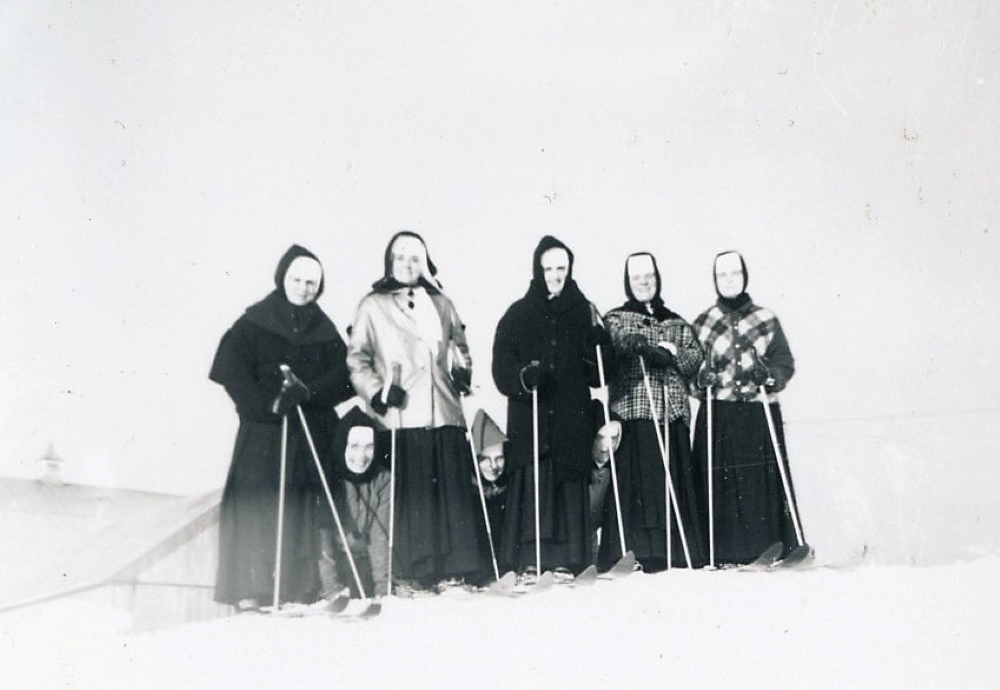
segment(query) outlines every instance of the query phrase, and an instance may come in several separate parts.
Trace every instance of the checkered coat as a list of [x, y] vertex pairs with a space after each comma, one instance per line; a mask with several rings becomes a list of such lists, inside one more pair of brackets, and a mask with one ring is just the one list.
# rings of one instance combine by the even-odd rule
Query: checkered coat
[[702, 351], [691, 326], [682, 319], [673, 317], [660, 322], [651, 316], [630, 311], [620, 307], [610, 311], [604, 317], [606, 327], [612, 339], [616, 361], [615, 374], [609, 384], [610, 407], [622, 420], [653, 419], [638, 356], [624, 351], [622, 341], [626, 334], [637, 333], [646, 337], [651, 345], [665, 340], [677, 346], [676, 367], [656, 368], [646, 365], [655, 406], [656, 420], [663, 422], [664, 384], [669, 392], [669, 422], [681, 419], [690, 425], [690, 413], [688, 385], [702, 363]]
[[[758, 400], [758, 389], [749, 376], [754, 366], [754, 351], [776, 382], [768, 396], [770, 402], [777, 402], [777, 392], [783, 389], [794, 373], [794, 360], [780, 323], [773, 312], [750, 301], [735, 310], [718, 303], [697, 317], [693, 324], [695, 331], [705, 353], [705, 365], [714, 369], [720, 376], [719, 384], [713, 388], [713, 399], [735, 402], [746, 402]], [[695, 394], [703, 400], [705, 391], [697, 390]]]

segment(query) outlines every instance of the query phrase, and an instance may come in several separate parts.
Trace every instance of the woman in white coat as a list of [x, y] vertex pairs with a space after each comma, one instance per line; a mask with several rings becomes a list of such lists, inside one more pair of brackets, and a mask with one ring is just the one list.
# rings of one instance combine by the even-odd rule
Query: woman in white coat
[[384, 256], [384, 273], [360, 303], [351, 333], [347, 360], [353, 386], [378, 422], [385, 428], [396, 429], [395, 519], [393, 561], [394, 580], [400, 583], [399, 594], [457, 584], [479, 568], [473, 497], [467, 487], [471, 459], [459, 395], [469, 392], [471, 363], [463, 325], [451, 300], [443, 293], [422, 237], [404, 230], [391, 238]]

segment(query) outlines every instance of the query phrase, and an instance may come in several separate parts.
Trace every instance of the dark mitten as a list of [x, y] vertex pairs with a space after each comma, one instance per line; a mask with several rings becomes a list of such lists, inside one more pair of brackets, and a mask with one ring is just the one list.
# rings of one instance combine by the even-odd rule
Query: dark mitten
[[605, 329], [602, 326], [594, 325], [589, 328], [587, 339], [588, 347], [593, 348], [598, 345], [602, 346], [603, 349], [611, 346], [611, 338]]
[[642, 333], [625, 333], [621, 339], [621, 349], [628, 353], [637, 355], [641, 353], [643, 349], [648, 348], [649, 344], [648, 339]]
[[674, 355], [669, 350], [656, 346], [646, 346], [640, 353], [651, 367], [658, 368], [665, 368], [675, 363]]
[[450, 373], [453, 390], [459, 395], [468, 395], [472, 393], [471, 384], [471, 370], [463, 367], [453, 366]]
[[529, 391], [537, 389], [543, 384], [548, 377], [548, 369], [536, 360], [534, 360], [521, 369], [519, 373], [520, 382], [525, 391]]
[[395, 384], [391, 384], [384, 401], [382, 397], [382, 391], [380, 391], [371, 399], [371, 407], [378, 415], [385, 415], [389, 408], [397, 408], [402, 407], [406, 399], [406, 391]]

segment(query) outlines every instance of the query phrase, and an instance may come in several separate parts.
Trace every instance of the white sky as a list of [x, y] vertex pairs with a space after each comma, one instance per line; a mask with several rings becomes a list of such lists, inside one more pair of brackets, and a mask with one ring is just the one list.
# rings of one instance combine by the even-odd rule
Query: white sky
[[[528, 285], [531, 250], [542, 234], [553, 233], [574, 248], [581, 287], [604, 311], [623, 301], [621, 271], [626, 254], [648, 248], [659, 258], [667, 304], [691, 320], [712, 301], [711, 259], [721, 249], [738, 248], [748, 257], [751, 294], [781, 317], [800, 368], [783, 400], [799, 482], [814, 505], [853, 490], [862, 504], [933, 510], [939, 480], [950, 477], [948, 505], [974, 505], [964, 521], [979, 521], [997, 477], [999, 387], [996, 267], [1000, 261], [1000, 52], [1000, 9], [988, 2], [900, 4], [820, 1], [781, 9], [767, 2], [502, 3], [488, 9], [458, 3], [130, 2], [5, 2], [0, 13], [0, 473], [29, 477], [50, 442], [66, 461], [70, 480], [185, 493], [208, 490], [223, 483], [237, 422], [231, 403], [206, 377], [218, 338], [246, 306], [268, 293], [276, 260], [292, 241], [313, 249], [326, 265], [328, 287], [321, 303], [344, 332], [366, 287], [379, 276], [385, 241], [400, 227], [420, 231], [469, 329], [483, 406], [502, 423], [505, 411], [487, 369], [494, 326], [504, 310]], [[918, 439], [888, 422], [858, 441], [859, 428], [816, 423], [888, 417], [910, 421], [931, 437]], [[951, 412], [978, 409], [984, 421], [952, 436]], [[891, 476], [893, 461], [905, 469], [901, 484], [868, 487], [870, 467]], [[845, 465], [807, 469], [843, 446], [852, 448]]]

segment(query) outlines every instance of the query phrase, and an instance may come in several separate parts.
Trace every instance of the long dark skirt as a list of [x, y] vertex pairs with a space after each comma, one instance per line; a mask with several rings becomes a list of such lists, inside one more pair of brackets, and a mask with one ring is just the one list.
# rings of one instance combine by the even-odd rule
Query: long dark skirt
[[[280, 425], [243, 423], [240, 427], [220, 507], [219, 562], [214, 598], [220, 603], [235, 604], [244, 599], [254, 599], [260, 604], [270, 604], [273, 598], [280, 481]], [[293, 425], [289, 437], [287, 460], [287, 480], [284, 510], [280, 601], [310, 602], [315, 600], [320, 588], [317, 558], [315, 511], [316, 501], [309, 471], [314, 462], [304, 440]]]
[[[717, 564], [739, 564], [751, 562], [774, 542], [784, 542], [786, 553], [797, 545], [796, 537], [762, 404], [758, 402], [735, 402], [713, 401], [713, 482], [715, 554]], [[707, 472], [706, 413], [702, 404], [697, 417], [694, 450], [699, 475], [707, 493]], [[780, 406], [775, 403], [770, 406], [793, 500], [794, 490], [787, 459]]]
[[[623, 425], [622, 442], [615, 456], [626, 543], [647, 572], [655, 572], [667, 566], [666, 524], [668, 519], [671, 528], [670, 563], [671, 567], [687, 567], [687, 562], [680, 527], [673, 510], [666, 516], [665, 472], [656, 432], [652, 420], [628, 420]], [[700, 524], [698, 485], [691, 458], [689, 428], [682, 419], [670, 423], [670, 473], [692, 566], [698, 568], [706, 563]], [[609, 567], [622, 555], [613, 492], [610, 488], [606, 497], [599, 565], [603, 570]]]
[[[543, 459], [540, 463], [539, 499], [542, 569], [547, 570], [557, 567], [564, 567], [579, 573], [589, 562], [589, 541], [588, 524], [589, 494], [587, 481], [582, 478], [555, 478], [551, 459]], [[503, 561], [520, 570], [536, 564], [535, 531], [535, 502], [533, 468], [531, 464], [513, 471], [510, 479], [501, 550]]]
[[393, 557], [393, 578], [413, 580], [423, 585], [431, 585], [449, 577], [472, 577], [480, 569], [475, 521], [473, 495], [469, 490], [469, 476], [473, 469], [470, 451], [463, 428], [448, 426], [431, 429], [403, 429], [396, 433], [395, 527]]

